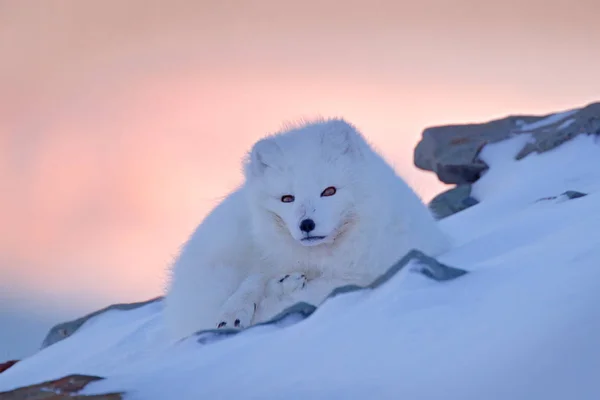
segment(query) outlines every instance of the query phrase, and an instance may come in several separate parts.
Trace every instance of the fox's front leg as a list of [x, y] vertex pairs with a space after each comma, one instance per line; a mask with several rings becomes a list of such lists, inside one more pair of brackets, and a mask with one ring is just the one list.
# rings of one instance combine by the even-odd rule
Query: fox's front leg
[[265, 295], [265, 288], [267, 281], [266, 277], [262, 274], [252, 274], [245, 279], [240, 285], [238, 289], [228, 299], [221, 308], [220, 317], [217, 323], [217, 328], [237, 328], [241, 329], [249, 326], [256, 310], [256, 308]]
[[306, 285], [308, 280], [305, 274], [300, 272], [293, 272], [271, 279], [266, 283], [265, 296], [281, 299], [292, 294], [297, 291], [303, 289]]

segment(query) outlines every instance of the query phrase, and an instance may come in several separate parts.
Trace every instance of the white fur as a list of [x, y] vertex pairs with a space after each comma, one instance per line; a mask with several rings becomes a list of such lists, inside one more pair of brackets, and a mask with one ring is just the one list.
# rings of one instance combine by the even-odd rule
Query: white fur
[[[346, 284], [367, 285], [414, 247], [434, 257], [450, 248], [449, 242], [439, 229], [433, 217], [414, 192], [370, 146], [355, 128], [343, 120], [333, 119], [305, 123], [261, 140], [255, 144], [245, 162], [245, 182], [210, 213], [191, 236], [174, 265], [171, 282], [165, 301], [166, 320], [173, 339], [180, 339], [202, 329], [212, 329], [222, 322], [231, 328], [237, 318], [240, 327], [266, 320], [296, 301], [306, 301], [318, 306], [334, 287]], [[307, 235], [299, 229], [300, 221], [310, 217], [315, 223], [313, 234], [325, 238], [308, 242], [301, 240]], [[337, 191], [333, 196], [321, 197], [323, 190], [332, 185]], [[293, 195], [296, 199], [288, 204], [280, 201], [283, 195]]]

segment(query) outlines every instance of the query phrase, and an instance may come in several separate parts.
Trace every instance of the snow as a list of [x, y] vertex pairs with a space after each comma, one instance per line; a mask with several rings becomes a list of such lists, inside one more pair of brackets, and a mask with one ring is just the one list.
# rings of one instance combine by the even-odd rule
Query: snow
[[[439, 258], [441, 262], [472, 271], [466, 275], [443, 284], [409, 272], [398, 274], [378, 289], [342, 294], [329, 300], [307, 319], [249, 329], [234, 336], [214, 337], [202, 344], [190, 339], [171, 345], [165, 340], [160, 301], [131, 311], [112, 310], [85, 323], [73, 336], [49, 347], [0, 374], [0, 391], [76, 373], [99, 375], [109, 379], [88, 385], [85, 394], [126, 391], [129, 399], [259, 398], [264, 399], [433, 399], [499, 400], [564, 399], [593, 400], [600, 398], [600, 347], [597, 342], [600, 335], [600, 145], [590, 136], [581, 135], [555, 149], [541, 154], [531, 154], [518, 162], [512, 159], [527, 138], [518, 137], [485, 147], [480, 155], [491, 168], [474, 186], [473, 194], [482, 203], [440, 221], [440, 226], [454, 238], [456, 248]], [[589, 194], [581, 198], [560, 202], [536, 202], [541, 198], [559, 195], [570, 189]]]
[[520, 124], [518, 128], [522, 131], [529, 131], [544, 127], [558, 122], [564, 119], [569, 117], [579, 111], [579, 109], [575, 109], [553, 114], [539, 121], [527, 124]]
[[577, 119], [571, 118], [564, 121], [564, 122], [559, 125], [557, 129], [560, 130], [566, 129], [568, 127], [573, 124], [576, 120]]

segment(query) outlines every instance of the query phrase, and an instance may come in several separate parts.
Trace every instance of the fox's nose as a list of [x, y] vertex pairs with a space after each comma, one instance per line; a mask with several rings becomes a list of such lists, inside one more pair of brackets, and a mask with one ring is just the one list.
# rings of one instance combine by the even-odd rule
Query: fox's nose
[[315, 222], [311, 219], [305, 219], [301, 221], [300, 226], [300, 230], [304, 232], [308, 233], [314, 230], [316, 225], [315, 226]]

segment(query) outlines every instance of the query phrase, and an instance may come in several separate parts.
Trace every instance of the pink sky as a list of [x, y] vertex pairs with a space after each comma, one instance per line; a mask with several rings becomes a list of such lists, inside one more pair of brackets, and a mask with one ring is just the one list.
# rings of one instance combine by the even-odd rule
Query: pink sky
[[280, 127], [283, 122], [307, 116], [342, 116], [357, 125], [426, 201], [444, 188], [433, 176], [414, 169], [411, 155], [423, 127], [443, 123], [480, 121], [515, 113], [548, 113], [600, 100], [600, 52], [599, 3], [563, 1], [480, 2], [476, 0], [408, 2], [397, 1], [209, 2], [181, 1], [156, 3], [147, 1], [56, 1], [29, 3], [16, 0], [0, 6], [0, 172], [2, 223], [0, 230], [0, 291], [11, 289], [12, 296], [48, 298], [97, 307], [109, 302], [141, 300], [161, 293], [167, 268], [182, 242], [210, 208], [241, 180], [239, 161], [254, 140]]

